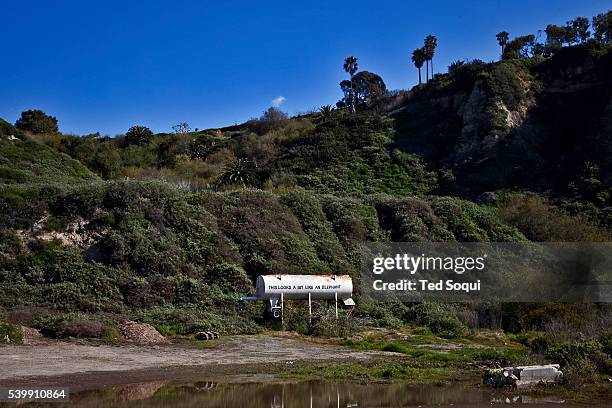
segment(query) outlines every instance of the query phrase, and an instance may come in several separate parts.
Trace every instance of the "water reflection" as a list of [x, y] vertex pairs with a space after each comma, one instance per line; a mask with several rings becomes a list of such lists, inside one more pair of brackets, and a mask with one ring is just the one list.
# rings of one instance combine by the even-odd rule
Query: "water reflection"
[[514, 403], [537, 402], [538, 406], [558, 406], [558, 401], [534, 401], [527, 398], [519, 398], [507, 400], [494, 396], [491, 389], [483, 389], [463, 384], [438, 386], [428, 385], [409, 385], [398, 383], [365, 384], [327, 381], [266, 382], [243, 382], [239, 383], [206, 381], [199, 381], [183, 384], [154, 383], [132, 384], [73, 394], [67, 404], [53, 406], [96, 408], [101, 407], [197, 407], [224, 408], [231, 407], [267, 408], [320, 407], [329, 408], [352, 407], [406, 407], [451, 405], [472, 406], [489, 406], [493, 403]]

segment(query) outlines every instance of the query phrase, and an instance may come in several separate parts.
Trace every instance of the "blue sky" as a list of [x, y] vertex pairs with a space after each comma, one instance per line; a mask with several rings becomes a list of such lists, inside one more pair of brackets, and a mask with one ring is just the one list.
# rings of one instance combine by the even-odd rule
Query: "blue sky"
[[292, 114], [334, 103], [340, 98], [339, 81], [343, 79], [342, 63], [345, 56], [356, 55], [361, 69], [381, 74], [389, 89], [410, 88], [417, 80], [417, 73], [410, 61], [410, 54], [429, 33], [437, 35], [439, 45], [434, 63], [437, 72], [444, 71], [452, 60], [478, 58], [488, 61], [498, 58], [499, 50], [494, 35], [502, 29], [513, 35], [533, 33], [551, 23], [561, 24], [576, 16], [590, 16], [610, 9], [610, 0], [468, 1], [293, 1], [111, 1], [58, 1], [4, 1], [0, 7], [2, 22], [0, 26], [0, 117], [13, 123], [24, 109], [39, 108], [57, 117], [62, 132], [82, 134], [98, 131], [112, 135], [126, 131], [132, 124], [143, 124], [158, 132], [170, 130], [172, 125], [186, 120], [194, 129], [234, 124], [258, 116], [278, 97], [284, 98], [281, 108]]

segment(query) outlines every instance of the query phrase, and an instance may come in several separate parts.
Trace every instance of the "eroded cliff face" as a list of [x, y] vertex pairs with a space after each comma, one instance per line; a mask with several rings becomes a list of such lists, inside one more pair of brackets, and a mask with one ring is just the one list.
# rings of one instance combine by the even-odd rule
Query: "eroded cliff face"
[[449, 163], [450, 167], [468, 163], [472, 163], [487, 159], [495, 152], [499, 144], [516, 128], [522, 126], [528, 115], [528, 111], [534, 104], [534, 99], [527, 96], [530, 90], [530, 82], [525, 81], [520, 84], [524, 87], [522, 91], [523, 97], [515, 103], [513, 109], [509, 108], [500, 96], [491, 94], [484, 81], [478, 79], [466, 100], [459, 107], [457, 113], [461, 118], [462, 124], [461, 133], [457, 140], [457, 144]]
[[[567, 194], [573, 189], [587, 178], [596, 178], [599, 185], [587, 194], [604, 196], [611, 187], [610, 164], [612, 160], [612, 48], [569, 47], [548, 60], [526, 60], [504, 61], [493, 64], [468, 64], [457, 71], [440, 77], [415, 92], [414, 96], [400, 109], [393, 114], [396, 121], [397, 143], [402, 148], [422, 155], [441, 172], [441, 189], [446, 192], [475, 197], [485, 191], [507, 188], [525, 188]], [[603, 206], [609, 198], [598, 198]]]

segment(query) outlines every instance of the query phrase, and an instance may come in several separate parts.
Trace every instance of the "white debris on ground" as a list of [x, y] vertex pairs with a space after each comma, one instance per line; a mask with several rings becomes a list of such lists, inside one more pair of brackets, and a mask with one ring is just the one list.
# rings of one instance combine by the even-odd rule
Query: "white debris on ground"
[[487, 370], [483, 377], [483, 381], [487, 385], [497, 386], [512, 385], [519, 387], [534, 385], [540, 383], [557, 383], [561, 382], [563, 374], [560, 370], [559, 364], [550, 364], [546, 365], [522, 366]]

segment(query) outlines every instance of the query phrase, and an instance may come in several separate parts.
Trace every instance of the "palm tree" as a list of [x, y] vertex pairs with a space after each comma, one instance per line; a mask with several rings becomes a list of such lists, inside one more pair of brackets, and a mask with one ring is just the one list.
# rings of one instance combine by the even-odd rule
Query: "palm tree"
[[357, 60], [354, 56], [350, 56], [345, 59], [344, 66], [344, 70], [350, 75], [351, 89], [351, 98], [352, 112], [354, 113], [356, 108], [355, 107], [355, 94], [353, 80], [354, 75], [358, 70], [358, 64]]
[[503, 32], [499, 32], [496, 36], [498, 43], [501, 47], [503, 56], [505, 48], [509, 40], [509, 33], [505, 31], [501, 31]]
[[413, 51], [412, 56], [412, 61], [418, 70], [419, 81], [419, 85], [421, 85], [422, 81], [421, 76], [421, 69], [425, 60], [425, 52], [423, 48], [418, 48]]
[[[427, 67], [427, 71], [429, 71], [429, 62], [431, 62], [431, 76], [433, 80], [433, 59], [437, 45], [437, 38], [433, 35], [428, 35], [425, 39], [424, 44], [424, 48], [426, 56]], [[427, 76], [427, 80], [430, 78]]]

